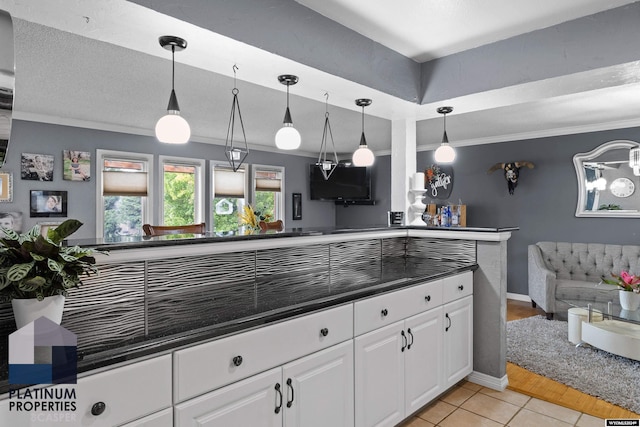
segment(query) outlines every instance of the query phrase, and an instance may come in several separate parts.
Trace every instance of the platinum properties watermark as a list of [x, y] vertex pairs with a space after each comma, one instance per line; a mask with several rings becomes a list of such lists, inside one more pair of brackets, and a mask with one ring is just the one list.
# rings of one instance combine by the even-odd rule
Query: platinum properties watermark
[[65, 388], [38, 388], [12, 389], [9, 392], [9, 412], [28, 412], [32, 422], [55, 423], [76, 422], [76, 392], [74, 387], [67, 387]]

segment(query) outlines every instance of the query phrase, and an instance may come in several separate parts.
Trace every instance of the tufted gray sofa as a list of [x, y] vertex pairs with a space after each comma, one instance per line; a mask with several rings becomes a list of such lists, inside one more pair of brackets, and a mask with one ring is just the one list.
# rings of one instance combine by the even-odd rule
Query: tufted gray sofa
[[603, 284], [596, 287], [602, 277], [610, 277], [612, 272], [618, 274], [623, 270], [636, 274], [640, 272], [640, 246], [585, 243], [551, 242], [539, 242], [528, 246], [528, 290], [533, 306], [539, 305], [547, 314], [547, 318], [552, 319], [555, 313], [560, 318], [566, 318], [569, 305], [562, 301], [563, 299], [580, 300], [586, 303], [595, 301], [606, 302], [616, 298], [612, 293], [619, 289], [615, 286]]

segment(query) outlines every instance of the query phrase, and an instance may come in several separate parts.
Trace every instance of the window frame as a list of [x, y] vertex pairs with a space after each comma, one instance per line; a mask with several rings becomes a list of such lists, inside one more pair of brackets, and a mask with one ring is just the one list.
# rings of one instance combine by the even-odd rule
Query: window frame
[[[224, 169], [233, 170], [227, 161], [214, 160], [209, 160], [209, 175], [210, 189], [208, 197], [209, 205], [207, 215], [209, 216], [211, 225], [209, 228], [211, 232], [216, 232], [216, 225], [214, 221], [214, 215], [213, 211], [215, 208], [214, 204], [215, 194], [215, 172], [216, 168], [222, 168]], [[249, 185], [249, 176], [250, 172], [248, 164], [244, 163], [237, 170], [243, 170], [244, 174], [244, 196], [245, 204], [251, 204], [251, 197]]]
[[189, 158], [163, 155], [159, 155], [159, 172], [158, 174], [159, 192], [161, 202], [158, 209], [158, 218], [159, 224], [164, 224], [164, 168], [165, 164], [172, 164], [182, 166], [192, 166], [196, 168], [195, 179], [194, 224], [205, 222], [205, 167], [206, 163], [204, 159]]
[[103, 180], [104, 160], [118, 160], [140, 162], [144, 164], [144, 170], [147, 174], [147, 196], [142, 198], [141, 204], [142, 208], [142, 219], [143, 223], [153, 223], [153, 208], [155, 199], [153, 174], [154, 168], [154, 155], [150, 154], [100, 149], [96, 149], [96, 176], [96, 238], [104, 238], [104, 209]]
[[[285, 167], [283, 166], [266, 165], [258, 164], [251, 164], [251, 175], [249, 200], [252, 205], [254, 204], [256, 199], [255, 195], [256, 191], [255, 188], [256, 172], [260, 171], [275, 172], [279, 172], [280, 174], [281, 183], [280, 196], [276, 195], [277, 205], [275, 210], [274, 221], [279, 219], [282, 220], [284, 225], [286, 225], [286, 212], [285, 189]], [[281, 213], [280, 217], [276, 214]]]

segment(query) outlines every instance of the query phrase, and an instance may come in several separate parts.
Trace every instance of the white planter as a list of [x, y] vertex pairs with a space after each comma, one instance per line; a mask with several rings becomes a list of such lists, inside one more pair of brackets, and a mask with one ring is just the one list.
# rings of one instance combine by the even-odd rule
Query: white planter
[[65, 300], [65, 296], [60, 295], [46, 297], [41, 302], [36, 299], [13, 299], [12, 304], [15, 322], [18, 329], [19, 329], [40, 317], [44, 316], [48, 318], [56, 324], [61, 324]]
[[638, 293], [620, 290], [619, 291], [620, 304], [623, 310], [633, 311], [637, 310], [640, 306], [640, 294]]

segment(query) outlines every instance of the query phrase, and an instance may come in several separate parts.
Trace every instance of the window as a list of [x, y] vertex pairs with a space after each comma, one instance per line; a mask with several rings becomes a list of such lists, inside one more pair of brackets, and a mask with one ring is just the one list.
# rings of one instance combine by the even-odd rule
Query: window
[[247, 187], [247, 178], [246, 165], [242, 165], [235, 173], [228, 164], [211, 161], [211, 167], [212, 187], [211, 208], [212, 212], [211, 217], [213, 223], [211, 229], [218, 233], [239, 231], [238, 212], [242, 210], [246, 203]]
[[160, 216], [163, 225], [179, 225], [199, 223], [204, 221], [203, 209], [204, 205], [204, 187], [203, 183], [204, 165], [204, 160], [160, 156], [159, 160], [161, 167], [161, 177], [160, 182], [163, 199]]
[[280, 220], [285, 220], [284, 215], [284, 167], [257, 165], [252, 165], [252, 184], [253, 191], [252, 204], [254, 208], [262, 213], [271, 215], [271, 221]]
[[153, 194], [152, 183], [150, 179], [152, 173], [153, 155], [103, 150], [97, 149], [98, 171], [96, 183], [97, 187], [96, 228], [96, 236], [109, 239], [130, 235], [142, 235], [142, 224], [151, 222], [151, 210]]

